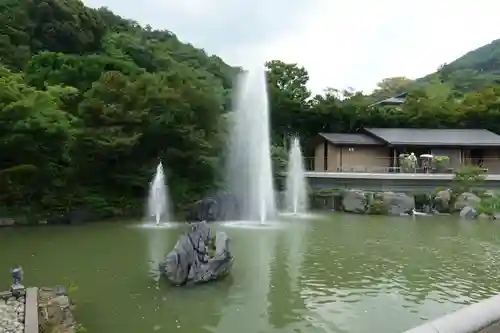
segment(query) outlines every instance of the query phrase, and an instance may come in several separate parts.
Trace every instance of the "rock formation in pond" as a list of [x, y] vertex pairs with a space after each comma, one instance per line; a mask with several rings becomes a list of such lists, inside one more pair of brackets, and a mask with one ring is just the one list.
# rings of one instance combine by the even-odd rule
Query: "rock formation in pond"
[[205, 221], [197, 223], [192, 223], [190, 231], [180, 236], [173, 250], [167, 254], [163, 261], [159, 264], [160, 273], [175, 285], [197, 284], [219, 279], [228, 275], [231, 271], [234, 259], [229, 250], [229, 238], [224, 232], [218, 232], [213, 238], [211, 229]]
[[413, 198], [403, 193], [385, 192], [375, 192], [356, 190], [345, 190], [342, 194], [342, 206], [344, 211], [347, 212], [362, 214], [372, 214], [395, 215], [407, 214], [412, 213], [415, 207], [415, 202]]
[[219, 191], [207, 196], [203, 199], [196, 202], [189, 207], [186, 215], [187, 221], [205, 221], [209, 222], [216, 221], [236, 220], [239, 214], [238, 204], [236, 198], [232, 195], [223, 191]]

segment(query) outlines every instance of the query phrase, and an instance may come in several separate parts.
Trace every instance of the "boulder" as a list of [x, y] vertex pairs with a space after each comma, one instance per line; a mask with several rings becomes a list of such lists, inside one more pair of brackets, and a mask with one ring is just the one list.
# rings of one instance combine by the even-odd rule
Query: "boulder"
[[473, 193], [467, 192], [463, 192], [465, 193], [460, 194], [457, 198], [454, 205], [454, 209], [457, 211], [461, 211], [463, 209], [468, 206], [475, 208], [478, 206], [482, 199]]
[[[197, 223], [192, 223], [190, 231], [180, 236], [173, 250], [165, 256], [164, 260], [159, 264], [160, 274], [165, 277], [173, 284], [178, 286], [183, 285], [202, 283], [219, 279], [226, 276], [230, 273], [234, 259], [230, 252], [229, 247], [230, 238], [224, 233], [219, 231], [213, 239], [211, 229], [205, 221]], [[210, 246], [215, 247], [213, 255], [209, 255]]]
[[342, 206], [344, 211], [353, 213], [364, 214], [368, 212], [369, 206], [368, 192], [366, 192], [359, 190], [345, 190], [342, 194]]
[[387, 214], [392, 215], [399, 215], [413, 212], [415, 208], [415, 199], [403, 193], [386, 192], [382, 192], [382, 200], [386, 210]]
[[415, 207], [415, 199], [403, 193], [385, 192], [377, 192], [375, 193], [367, 191], [355, 190], [347, 190], [343, 192], [342, 201], [344, 211], [353, 213], [364, 214], [378, 214], [399, 215], [412, 212]]
[[447, 213], [449, 212], [450, 204], [452, 196], [451, 190], [447, 189], [448, 190], [444, 190], [440, 191], [435, 195], [434, 200], [434, 207], [437, 212], [442, 213]]
[[190, 206], [187, 212], [186, 217], [188, 221], [205, 221], [209, 222], [216, 221], [232, 220], [237, 219], [239, 210], [236, 198], [234, 196], [223, 191], [219, 191], [209, 195], [203, 199], [196, 202]]
[[476, 209], [470, 206], [465, 206], [460, 212], [460, 216], [467, 219], [474, 219], [478, 217], [478, 215]]

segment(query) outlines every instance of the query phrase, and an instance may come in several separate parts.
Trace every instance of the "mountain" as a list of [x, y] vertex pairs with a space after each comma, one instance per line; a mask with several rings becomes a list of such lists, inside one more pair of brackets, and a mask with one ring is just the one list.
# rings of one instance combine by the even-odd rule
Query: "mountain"
[[500, 38], [488, 44], [471, 51], [451, 62], [440, 67], [437, 72], [426, 76], [417, 80], [417, 82], [428, 82], [436, 78], [451, 84], [454, 90], [463, 91], [472, 91], [493, 83], [500, 83]]
[[369, 101], [375, 103], [415, 89], [434, 90], [446, 90], [446, 93], [459, 96], [463, 93], [472, 91], [476, 91], [486, 86], [500, 82], [500, 38], [488, 44], [471, 51], [467, 53], [448, 64], [443, 65], [435, 72], [414, 80], [409, 79], [405, 77], [392, 77], [386, 78], [377, 83], [377, 88], [368, 97]]

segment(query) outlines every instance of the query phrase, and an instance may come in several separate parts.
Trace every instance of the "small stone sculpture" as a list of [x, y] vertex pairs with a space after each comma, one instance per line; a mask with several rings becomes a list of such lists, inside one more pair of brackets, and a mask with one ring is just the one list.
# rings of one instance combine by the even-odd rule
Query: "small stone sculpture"
[[[229, 250], [229, 238], [225, 233], [220, 232], [213, 238], [211, 234], [211, 230], [206, 222], [203, 221], [198, 223], [193, 223], [190, 231], [182, 235], [177, 242], [173, 250], [167, 254], [163, 261], [159, 266], [160, 274], [164, 276], [175, 285], [197, 284], [219, 279], [229, 274], [233, 264], [234, 259]], [[215, 248], [213, 255], [208, 254], [211, 247]]]
[[23, 273], [23, 271], [21, 267], [19, 265], [11, 270], [11, 274], [13, 279], [13, 285], [17, 285], [21, 284]]
[[17, 266], [11, 270], [11, 277], [12, 275], [13, 282], [10, 288], [12, 293], [17, 295], [23, 293], [25, 289], [25, 287], [21, 284], [23, 275], [23, 271], [21, 267]]

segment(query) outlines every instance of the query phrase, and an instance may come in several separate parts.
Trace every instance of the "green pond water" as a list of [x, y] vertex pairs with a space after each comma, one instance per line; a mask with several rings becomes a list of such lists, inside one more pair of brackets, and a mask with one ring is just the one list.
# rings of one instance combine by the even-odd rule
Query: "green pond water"
[[100, 223], [77, 226], [53, 226], [12, 229], [0, 229], [0, 283], [7, 289], [10, 282], [9, 268], [17, 264], [23, 265], [26, 285], [47, 285], [62, 284], [79, 286], [73, 295], [77, 307], [76, 318], [91, 332], [124, 333], [171, 332], [187, 333], [210, 332], [226, 333], [287, 332], [400, 332], [471, 303], [494, 295], [500, 288], [500, 221], [461, 221], [457, 218], [409, 217], [394, 218], [331, 214], [317, 219], [284, 221], [282, 230], [244, 229], [216, 226], [218, 230], [226, 231], [232, 238], [232, 250], [236, 258], [231, 278], [220, 282], [188, 288], [172, 288], [165, 282], [158, 284], [153, 277], [150, 260], [157, 260], [170, 250], [184, 226], [174, 229], [140, 229], [129, 223]]

